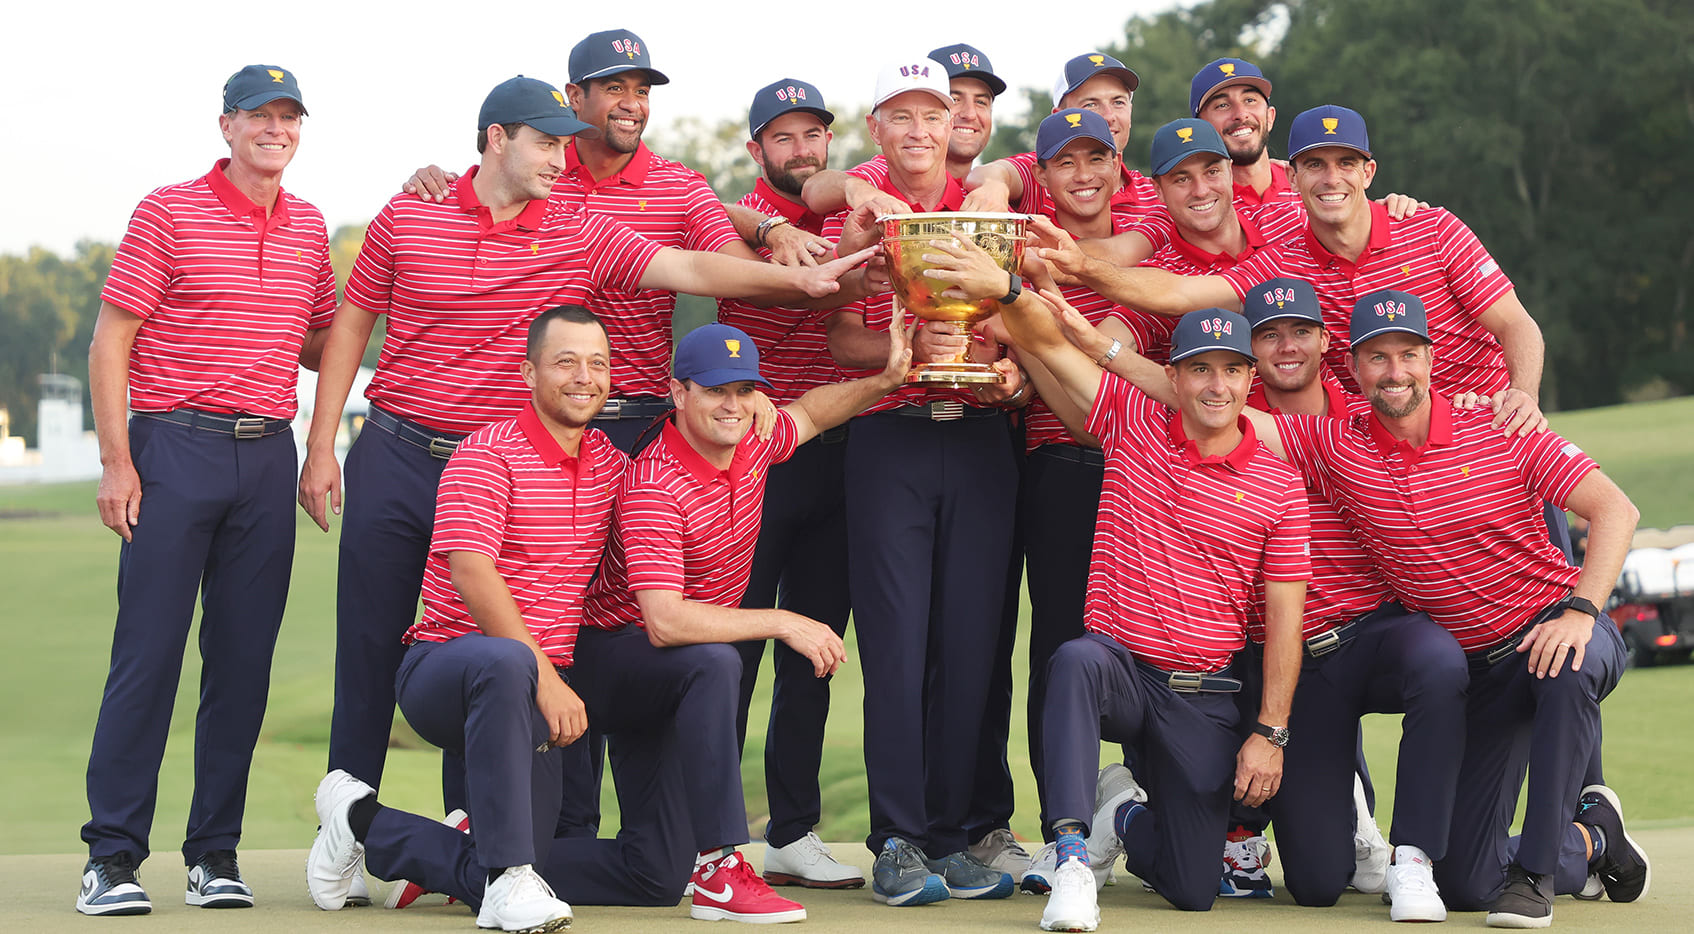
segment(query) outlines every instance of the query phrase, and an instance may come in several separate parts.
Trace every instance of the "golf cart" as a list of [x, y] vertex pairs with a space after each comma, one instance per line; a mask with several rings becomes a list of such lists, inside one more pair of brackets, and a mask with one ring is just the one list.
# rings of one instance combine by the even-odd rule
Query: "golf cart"
[[1607, 611], [1619, 628], [1629, 653], [1629, 664], [1643, 668], [1674, 657], [1686, 658], [1694, 647], [1694, 542], [1671, 549], [1655, 548], [1634, 548], [1627, 557]]

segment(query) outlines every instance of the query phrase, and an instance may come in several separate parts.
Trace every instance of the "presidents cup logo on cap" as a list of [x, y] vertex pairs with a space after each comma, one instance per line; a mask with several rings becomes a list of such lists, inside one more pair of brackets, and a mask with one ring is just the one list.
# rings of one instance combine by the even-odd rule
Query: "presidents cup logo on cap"
[[1339, 118], [1334, 118], [1326, 117], [1321, 121], [1325, 131], [1325, 135], [1335, 135], [1339, 122]]
[[1235, 66], [1233, 63], [1225, 62], [1218, 66], [1219, 71], [1225, 76], [1234, 76], [1235, 72]]
[[614, 52], [627, 55], [629, 59], [634, 60], [640, 50], [640, 41], [632, 36], [625, 38], [613, 39], [611, 44]]
[[1278, 277], [1256, 285], [1248, 290], [1243, 302], [1244, 311], [1251, 327], [1256, 330], [1265, 322], [1280, 319], [1296, 319], [1322, 325], [1322, 316], [1318, 305], [1314, 286], [1306, 280], [1284, 277]]
[[1335, 105], [1324, 105], [1304, 112], [1295, 117], [1290, 130], [1289, 149], [1291, 162], [1301, 153], [1314, 148], [1329, 146], [1351, 148], [1370, 158], [1371, 152], [1367, 129], [1363, 117], [1355, 111]]
[[1214, 317], [1210, 319], [1202, 320], [1201, 324], [1203, 332], [1211, 334], [1214, 338], [1221, 340], [1225, 335], [1233, 333], [1233, 323], [1220, 317]]
[[758, 348], [744, 331], [729, 325], [711, 323], [691, 331], [678, 342], [673, 361], [673, 376], [678, 380], [686, 380], [701, 386], [711, 387], [746, 381], [770, 384], [760, 373]]
[[1104, 53], [1094, 52], [1077, 56], [1066, 62], [1054, 86], [1053, 96], [1055, 107], [1063, 106], [1063, 98], [1091, 79], [1102, 74], [1110, 74], [1121, 80], [1127, 91], [1133, 93], [1139, 85], [1139, 77], [1118, 59]]
[[580, 135], [593, 139], [599, 132], [577, 118], [562, 92], [547, 82], [518, 75], [496, 86], [486, 97], [479, 112], [477, 130], [485, 130], [492, 125], [525, 124], [544, 134], [560, 137]]
[[740, 339], [724, 339], [725, 348], [729, 351], [730, 358], [740, 359], [740, 350], [741, 344]]
[[248, 65], [229, 77], [223, 88], [223, 111], [227, 113], [239, 110], [254, 110], [274, 100], [289, 99], [300, 105], [301, 114], [307, 113], [299, 87], [293, 74], [278, 66], [266, 65]]
[[1064, 117], [1065, 121], [1072, 127], [1076, 127], [1080, 125], [1082, 118], [1081, 114], [1073, 113], [1071, 114], [1065, 114]]
[[1185, 144], [1192, 143], [1194, 131], [1192, 127], [1180, 127], [1176, 129], [1177, 137]]
[[1202, 108], [1218, 91], [1230, 86], [1251, 86], [1268, 98], [1272, 86], [1257, 66], [1243, 60], [1231, 58], [1219, 58], [1202, 67], [1191, 79], [1190, 92], [1190, 108], [1193, 115], [1197, 116]]
[[1038, 128], [1035, 153], [1038, 159], [1044, 161], [1053, 158], [1074, 140], [1086, 138], [1100, 143], [1107, 151], [1116, 153], [1116, 145], [1109, 126], [1103, 117], [1094, 111], [1079, 109], [1065, 109], [1044, 118]]
[[953, 102], [947, 73], [941, 63], [931, 58], [886, 64], [879, 71], [872, 105], [873, 110], [895, 96], [910, 91], [923, 91], [933, 96], [950, 109]]
[[1378, 302], [1374, 304], [1375, 313], [1380, 317], [1386, 317], [1388, 321], [1393, 322], [1397, 314], [1403, 317], [1406, 313], [1406, 306], [1404, 302], [1396, 302], [1392, 300]]
[[267, 69], [267, 73], [271, 76], [273, 83], [280, 84], [284, 83], [284, 78], [285, 72], [279, 69]]
[[1156, 177], [1170, 172], [1189, 157], [1204, 153], [1228, 159], [1228, 152], [1218, 131], [1208, 123], [1196, 118], [1182, 118], [1166, 124], [1155, 132], [1151, 150], [1152, 175]]

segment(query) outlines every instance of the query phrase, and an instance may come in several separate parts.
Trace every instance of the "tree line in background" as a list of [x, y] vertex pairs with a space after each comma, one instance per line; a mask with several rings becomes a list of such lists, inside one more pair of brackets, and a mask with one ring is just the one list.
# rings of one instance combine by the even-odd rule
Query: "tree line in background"
[[[1136, 131], [1125, 160], [1145, 171], [1153, 127], [1188, 113], [1188, 79], [1205, 62], [1223, 55], [1253, 59], [1273, 81], [1279, 123], [1271, 138], [1273, 155], [1285, 155], [1287, 125], [1298, 111], [1324, 103], [1345, 104], [1366, 116], [1378, 168], [1373, 193], [1402, 192], [1453, 210], [1473, 228], [1510, 276], [1547, 338], [1546, 408], [1579, 408], [1694, 391], [1690, 296], [1694, 279], [1694, 187], [1684, 176], [1694, 145], [1694, 9], [1679, 0], [1302, 0], [1207, 0], [1192, 7], [1131, 19], [1120, 42], [1105, 49], [1139, 72]], [[37, 248], [24, 257], [0, 256], [0, 403], [10, 408], [14, 432], [33, 439], [38, 373], [63, 372], [86, 381], [86, 352], [113, 246], [84, 241], [68, 259]], [[745, 152], [745, 120], [712, 123], [685, 116], [650, 140], [655, 151], [702, 171], [727, 201], [750, 191], [759, 170]], [[984, 160], [1032, 150], [1036, 125], [1051, 108], [1050, 90], [1024, 88], [1028, 114], [1014, 120], [1008, 94]], [[873, 153], [861, 112], [837, 108], [831, 166], [847, 168]], [[345, 226], [335, 231], [331, 250], [342, 282], [362, 241], [363, 227]], [[681, 332], [714, 314], [710, 300], [685, 297], [677, 313]], [[803, 75], [841, 98], [848, 95], [820, 75]], [[1053, 66], [1082, 50], [1052, 49]], [[373, 363], [380, 343], [373, 340], [366, 363]]]

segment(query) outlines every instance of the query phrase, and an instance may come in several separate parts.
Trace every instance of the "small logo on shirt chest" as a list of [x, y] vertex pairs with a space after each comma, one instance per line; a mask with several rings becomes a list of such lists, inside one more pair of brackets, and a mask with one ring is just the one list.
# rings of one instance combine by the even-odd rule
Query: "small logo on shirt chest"
[[1238, 504], [1243, 502], [1245, 495], [1244, 491], [1236, 491], [1234, 495], [1234, 501]]
[[1400, 268], [1404, 276], [1411, 276], [1411, 267], [1408, 265], [1404, 265]]
[[638, 203], [638, 210], [645, 211], [645, 209], [647, 202], [646, 200], [639, 200]]
[[533, 243], [529, 246], [533, 255], [537, 255], [539, 252], [539, 243]]
[[1470, 466], [1461, 466], [1459, 470], [1461, 477], [1468, 479], [1471, 470]]

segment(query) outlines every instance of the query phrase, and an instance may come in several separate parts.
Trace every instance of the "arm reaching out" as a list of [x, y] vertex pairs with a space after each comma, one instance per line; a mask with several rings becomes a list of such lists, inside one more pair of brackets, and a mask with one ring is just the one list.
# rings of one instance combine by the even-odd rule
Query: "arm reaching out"
[[917, 325], [917, 318], [910, 327], [905, 322], [904, 310], [896, 299], [887, 339], [888, 349], [884, 370], [876, 376], [847, 382], [822, 385], [809, 390], [785, 409], [795, 421], [799, 443], [803, 444], [825, 431], [843, 423], [889, 393], [902, 386], [912, 361], [911, 339]]

